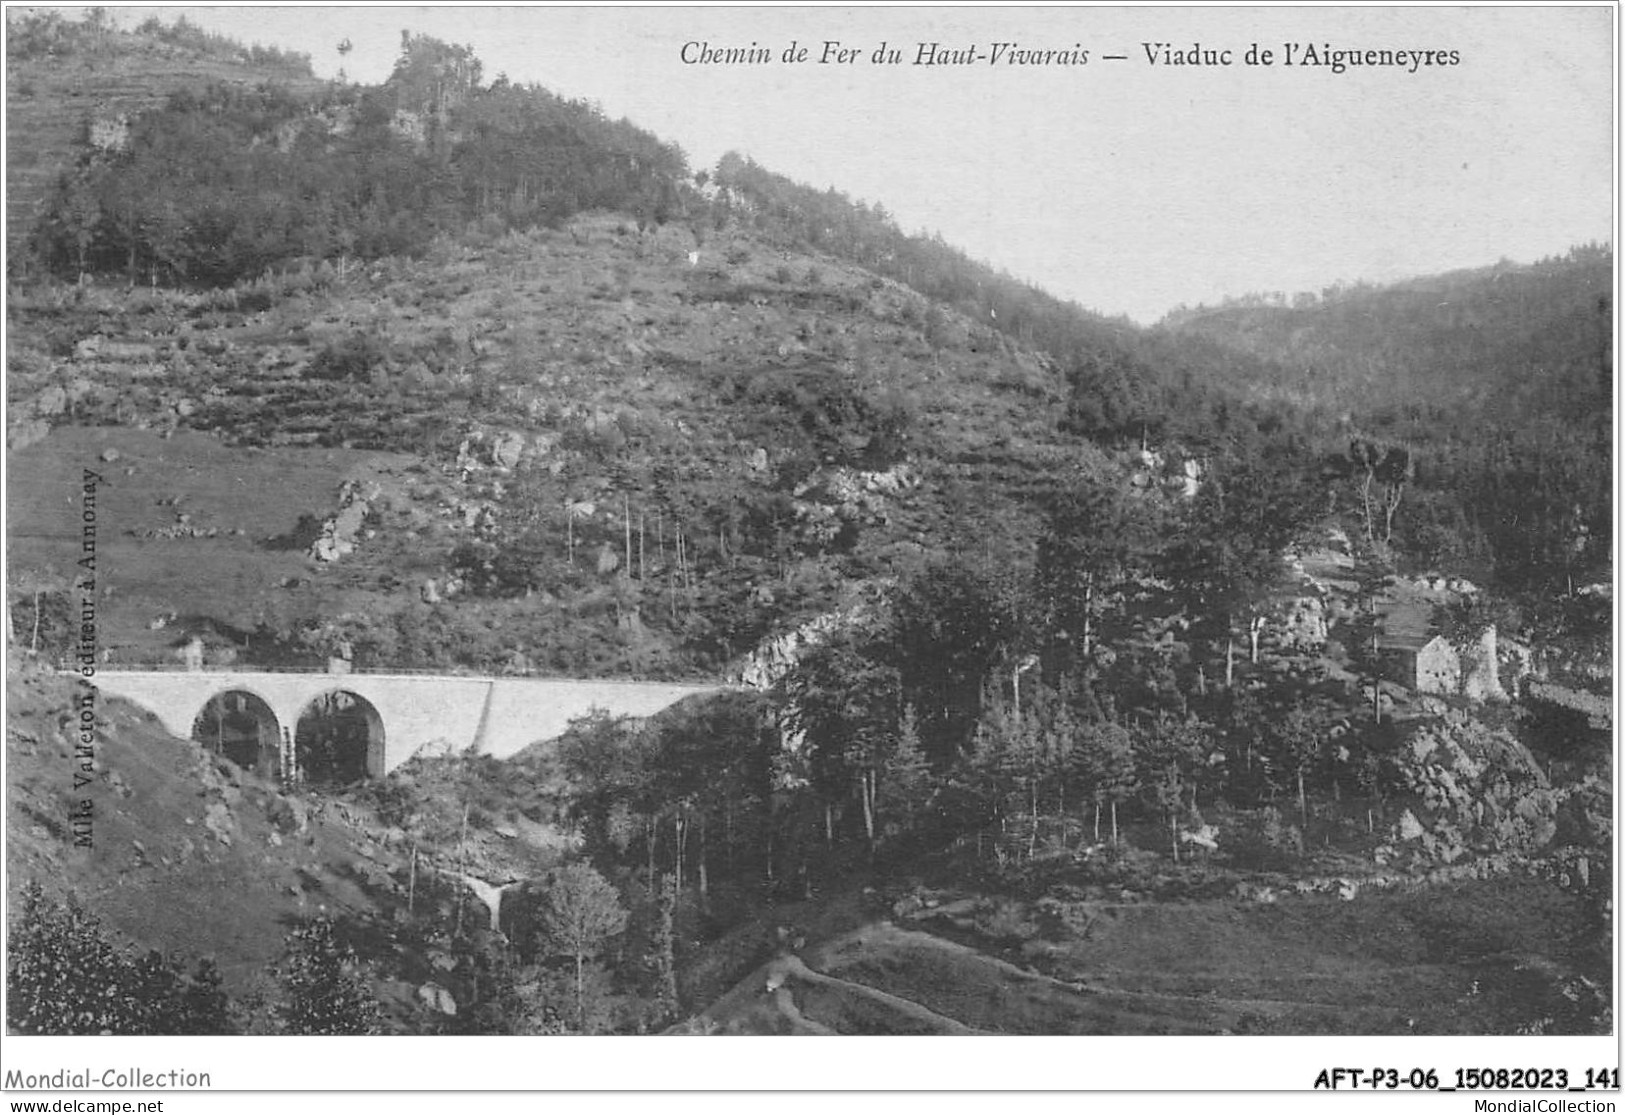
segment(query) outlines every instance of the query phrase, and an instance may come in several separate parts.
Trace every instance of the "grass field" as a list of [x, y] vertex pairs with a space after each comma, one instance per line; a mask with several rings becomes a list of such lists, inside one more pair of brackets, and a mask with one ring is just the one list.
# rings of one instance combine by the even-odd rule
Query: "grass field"
[[[154, 432], [114, 427], [60, 427], [44, 440], [10, 454], [7, 496], [9, 559], [14, 584], [65, 589], [72, 581], [80, 554], [84, 471], [99, 474], [96, 499], [100, 645], [117, 661], [164, 661], [180, 632], [172, 625], [152, 629], [159, 617], [207, 617], [251, 631], [270, 609], [293, 613], [320, 608], [333, 591], [301, 549], [278, 549], [267, 542], [291, 534], [303, 514], [329, 515], [344, 478], [405, 464], [390, 455], [343, 449], [315, 451], [229, 447], [205, 434], [180, 430], [167, 439]], [[214, 537], [165, 537], [184, 514], [195, 531], [214, 531]]]

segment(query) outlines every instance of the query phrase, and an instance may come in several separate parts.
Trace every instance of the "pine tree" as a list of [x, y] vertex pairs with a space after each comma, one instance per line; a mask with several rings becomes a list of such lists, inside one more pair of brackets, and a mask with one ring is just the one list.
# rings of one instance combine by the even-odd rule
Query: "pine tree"
[[1121, 636], [1133, 577], [1149, 562], [1155, 530], [1152, 513], [1145, 504], [1125, 497], [1119, 478], [1085, 475], [1074, 478], [1048, 512], [1045, 532], [1039, 542], [1037, 581], [1050, 621], [1071, 640], [1082, 662], [1091, 663], [1096, 645], [1104, 639], [1114, 642]]
[[658, 900], [654, 956], [658, 979], [658, 1010], [663, 1019], [674, 1018], [680, 1011], [680, 1005], [677, 978], [675, 915], [679, 892], [678, 882], [674, 874], [661, 876]]
[[877, 803], [883, 817], [896, 818], [901, 828], [909, 832], [916, 827], [918, 820], [930, 807], [934, 792], [932, 774], [919, 736], [917, 720], [912, 705], [906, 707], [898, 727], [894, 745], [886, 760]]
[[1102, 721], [1087, 726], [1081, 731], [1075, 764], [1094, 804], [1094, 840], [1099, 843], [1102, 810], [1109, 807], [1112, 844], [1118, 843], [1117, 807], [1136, 793], [1138, 788], [1132, 736], [1122, 725], [1109, 721]]
[[1181, 820], [1196, 814], [1198, 792], [1211, 750], [1211, 744], [1206, 725], [1193, 718], [1181, 720], [1166, 717], [1147, 731], [1140, 752], [1142, 791], [1168, 827], [1175, 861], [1179, 858], [1179, 828]]
[[1274, 733], [1286, 763], [1295, 773], [1301, 824], [1307, 826], [1306, 775], [1321, 758], [1324, 744], [1320, 727], [1320, 718], [1300, 699], [1276, 721]]

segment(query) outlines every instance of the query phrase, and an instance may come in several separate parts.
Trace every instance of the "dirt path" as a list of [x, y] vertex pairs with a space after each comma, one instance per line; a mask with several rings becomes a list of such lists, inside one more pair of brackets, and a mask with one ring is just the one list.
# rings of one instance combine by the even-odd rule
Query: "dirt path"
[[760, 966], [682, 1030], [691, 1033], [983, 1034], [988, 1033], [1213, 1033], [1223, 1027], [1194, 1022], [1189, 999], [1094, 991], [1021, 969], [1012, 963], [927, 933], [880, 921], [820, 944], [801, 957], [784, 954]]
[[1578, 901], [1546, 879], [1514, 876], [1426, 889], [1380, 889], [1350, 900], [1315, 894], [1290, 903], [1258, 904], [1227, 900], [1092, 905], [1041, 931], [1035, 922], [1020, 935], [988, 936], [972, 911], [914, 926], [880, 919], [828, 937], [796, 956], [784, 955], [759, 968], [702, 1016], [713, 1030], [738, 1033], [831, 1032], [846, 1034], [998, 1033], [1040, 1035], [1505, 1033], [1549, 1017], [1561, 1019], [1579, 988], [1601, 984], [1572, 939]]

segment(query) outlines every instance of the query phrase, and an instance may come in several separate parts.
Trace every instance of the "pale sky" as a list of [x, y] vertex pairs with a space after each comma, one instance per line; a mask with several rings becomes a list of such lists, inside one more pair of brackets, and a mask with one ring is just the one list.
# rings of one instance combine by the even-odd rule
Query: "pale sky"
[[[732, 148], [793, 179], [885, 206], [907, 231], [934, 230], [973, 256], [1090, 308], [1149, 323], [1171, 308], [1254, 291], [1317, 290], [1339, 280], [1385, 280], [1509, 259], [1525, 263], [1589, 240], [1613, 241], [1613, 10], [1609, 7], [904, 7], [418, 7], [368, 6], [114, 7], [121, 24], [181, 13], [211, 31], [308, 53], [321, 76], [337, 72], [341, 39], [354, 44], [343, 64], [350, 79], [375, 83], [388, 75], [405, 28], [473, 47], [490, 79], [500, 73], [598, 104], [681, 146], [697, 170]], [[1458, 51], [1459, 65], [1332, 69], [1282, 64], [1287, 42], [1328, 48]], [[1085, 66], [913, 65], [922, 41], [988, 52], [994, 42], [1089, 53]], [[771, 49], [769, 65], [689, 65], [681, 56], [686, 43]], [[1150, 65], [1144, 44], [1232, 51], [1230, 67]], [[858, 63], [817, 65], [827, 39], [861, 49]], [[902, 51], [902, 65], [873, 65], [869, 58], [882, 41]], [[786, 66], [779, 58], [792, 41], [811, 48], [808, 62]], [[1273, 67], [1246, 65], [1251, 43], [1276, 52]]]

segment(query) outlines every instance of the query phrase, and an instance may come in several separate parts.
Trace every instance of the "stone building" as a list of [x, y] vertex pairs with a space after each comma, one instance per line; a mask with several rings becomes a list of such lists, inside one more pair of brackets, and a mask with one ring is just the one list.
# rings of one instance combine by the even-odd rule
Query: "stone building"
[[1461, 689], [1461, 656], [1443, 635], [1401, 633], [1379, 637], [1376, 647], [1384, 665], [1384, 672], [1391, 679], [1419, 693], [1454, 695]]

